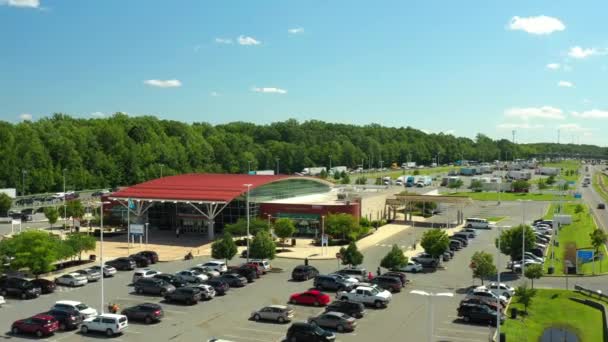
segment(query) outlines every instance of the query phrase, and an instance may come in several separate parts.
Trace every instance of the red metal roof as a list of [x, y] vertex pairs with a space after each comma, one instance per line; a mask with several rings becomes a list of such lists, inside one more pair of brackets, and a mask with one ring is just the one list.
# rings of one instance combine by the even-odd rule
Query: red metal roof
[[111, 198], [125, 198], [176, 201], [209, 201], [228, 202], [247, 191], [247, 187], [243, 184], [252, 184], [251, 189], [273, 182], [290, 178], [296, 178], [285, 175], [258, 175], [236, 174], [183, 174], [185, 175], [170, 176], [152, 180], [125, 188], [107, 196]]

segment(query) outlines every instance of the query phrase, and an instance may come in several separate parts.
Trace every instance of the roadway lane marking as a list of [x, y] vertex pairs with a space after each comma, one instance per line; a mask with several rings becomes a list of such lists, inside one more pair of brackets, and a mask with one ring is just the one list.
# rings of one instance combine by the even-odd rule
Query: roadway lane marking
[[272, 331], [256, 329], [248, 328], [242, 328], [238, 327], [235, 329], [242, 330], [256, 332], [262, 333], [264, 334], [268, 334], [266, 333], [272, 334], [283, 335], [283, 333], [281, 332]]
[[268, 340], [255, 338], [249, 337], [245, 337], [233, 335], [223, 335], [226, 337], [238, 339], [242, 339], [251, 341], [268, 342], [275, 342], [272, 340]]
[[454, 341], [473, 342], [485, 342], [488, 340], [478, 339], [464, 338], [460, 338], [449, 336], [434, 335], [435, 338], [438, 338], [442, 340], [440, 341]]
[[465, 334], [473, 334], [484, 335], [488, 335], [489, 331], [489, 330], [486, 332], [476, 331], [468, 330], [464, 330], [448, 328], [437, 328], [437, 330], [444, 330], [449, 332], [453, 332]]

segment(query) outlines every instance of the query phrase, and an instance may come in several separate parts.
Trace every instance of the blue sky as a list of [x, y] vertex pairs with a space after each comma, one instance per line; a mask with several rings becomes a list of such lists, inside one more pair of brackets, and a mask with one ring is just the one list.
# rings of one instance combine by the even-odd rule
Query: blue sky
[[34, 120], [58, 111], [81, 117], [96, 117], [119, 111], [132, 115], [151, 114], [167, 119], [221, 123], [240, 120], [267, 123], [291, 118], [362, 124], [375, 123], [391, 126], [409, 126], [433, 132], [444, 132], [473, 137], [480, 132], [495, 138], [510, 137], [514, 128], [517, 142], [556, 141], [559, 128], [562, 141], [608, 145], [603, 133], [608, 127], [608, 22], [604, 19], [608, 9], [606, 1], [586, 1], [584, 6], [572, 1], [384, 1], [302, 0], [298, 1], [116, 0], [0, 0], [0, 120], [16, 122], [28, 117]]

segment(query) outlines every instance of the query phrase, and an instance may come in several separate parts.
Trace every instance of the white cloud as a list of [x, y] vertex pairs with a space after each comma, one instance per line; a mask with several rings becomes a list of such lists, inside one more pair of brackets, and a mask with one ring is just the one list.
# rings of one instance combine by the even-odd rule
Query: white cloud
[[166, 88], [181, 87], [182, 85], [181, 81], [175, 79], [169, 80], [160, 80], [152, 79], [150, 80], [145, 80], [144, 83], [145, 84], [150, 86], [162, 88]]
[[565, 87], [569, 88], [574, 87], [574, 84], [572, 82], [560, 80], [557, 85], [560, 87]]
[[232, 39], [226, 38], [215, 38], [215, 42], [219, 44], [231, 44], [233, 43]]
[[550, 63], [546, 65], [547, 68], [552, 70], [556, 70], [560, 68], [562, 66], [558, 63]]
[[106, 116], [106, 114], [102, 112], [94, 112], [90, 114], [93, 117], [98, 118], [102, 118]]
[[568, 132], [588, 132], [594, 130], [591, 128], [582, 127], [580, 124], [574, 123], [570, 123], [568, 124], [562, 124], [558, 126], [559, 129]]
[[254, 45], [260, 45], [261, 43], [261, 42], [249, 36], [244, 36], [242, 35], [238, 37], [238, 40], [237, 40], [240, 45], [245, 45], [249, 46]]
[[520, 108], [516, 107], [505, 110], [504, 115], [507, 117], [521, 118], [519, 119], [527, 120], [536, 118], [541, 119], [560, 119], [558, 120], [566, 119], [561, 109], [548, 106], [543, 106], [541, 107], [536, 107]]
[[582, 101], [583, 104], [589, 104], [593, 102], [588, 98], [584, 98]]
[[8, 6], [26, 8], [39, 8], [40, 6], [40, 1], [38, 0], [0, 0], [0, 5], [4, 5]]
[[447, 135], [454, 135], [455, 131], [456, 130], [450, 129], [443, 132], [443, 133]]
[[286, 94], [287, 92], [287, 90], [279, 88], [273, 87], [253, 87], [252, 90], [253, 92], [266, 93], [282, 94]]
[[604, 119], [608, 118], [608, 111], [605, 111], [596, 109], [592, 109], [592, 110], [581, 112], [573, 112], [571, 113], [573, 117], [588, 119]]
[[502, 123], [497, 126], [497, 128], [502, 129], [539, 129], [544, 127], [544, 125], [540, 124], [536, 124], [532, 125], [528, 123]]
[[579, 46], [573, 46], [568, 52], [568, 56], [578, 59], [584, 59], [591, 56], [601, 54], [601, 53], [598, 49], [594, 48], [583, 48]]
[[33, 117], [32, 114], [26, 113], [24, 113], [19, 115], [19, 119], [23, 121], [31, 121]]
[[561, 31], [565, 30], [565, 26], [559, 19], [552, 17], [541, 15], [542, 16], [530, 17], [523, 17], [515, 16], [511, 18], [508, 28], [511, 30], [521, 30], [531, 34], [542, 35], [550, 34], [556, 31]]
[[215, 97], [219, 97], [220, 95], [221, 94], [215, 91], [212, 91], [210, 94], [210, 96]]
[[300, 27], [296, 27], [298, 28], [294, 28], [288, 29], [288, 33], [293, 34], [299, 34], [304, 32], [304, 28]]

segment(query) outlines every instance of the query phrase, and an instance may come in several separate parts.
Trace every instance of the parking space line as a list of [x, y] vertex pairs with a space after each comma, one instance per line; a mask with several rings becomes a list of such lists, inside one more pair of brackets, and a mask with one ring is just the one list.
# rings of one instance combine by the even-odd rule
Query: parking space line
[[488, 340], [478, 339], [464, 338], [460, 338], [449, 336], [434, 335], [435, 338], [438, 338], [442, 340], [443, 341], [454, 341], [473, 342], [485, 342]]
[[247, 328], [236, 327], [235, 329], [249, 331], [257, 332], [265, 334], [274, 334], [283, 335], [283, 333], [274, 331], [264, 330], [257, 329]]
[[470, 334], [487, 335], [489, 334], [489, 330], [486, 332], [471, 330], [466, 330], [447, 328], [437, 328], [437, 330], [444, 330], [449, 332], [453, 332], [465, 334]]
[[268, 340], [249, 337], [245, 337], [233, 335], [223, 335], [226, 337], [238, 339], [242, 339], [246, 340], [264, 342], [273, 342], [273, 340]]
[[163, 309], [164, 312], [166, 312], [174, 314], [186, 314], [186, 312], [182, 311], [171, 310]]

